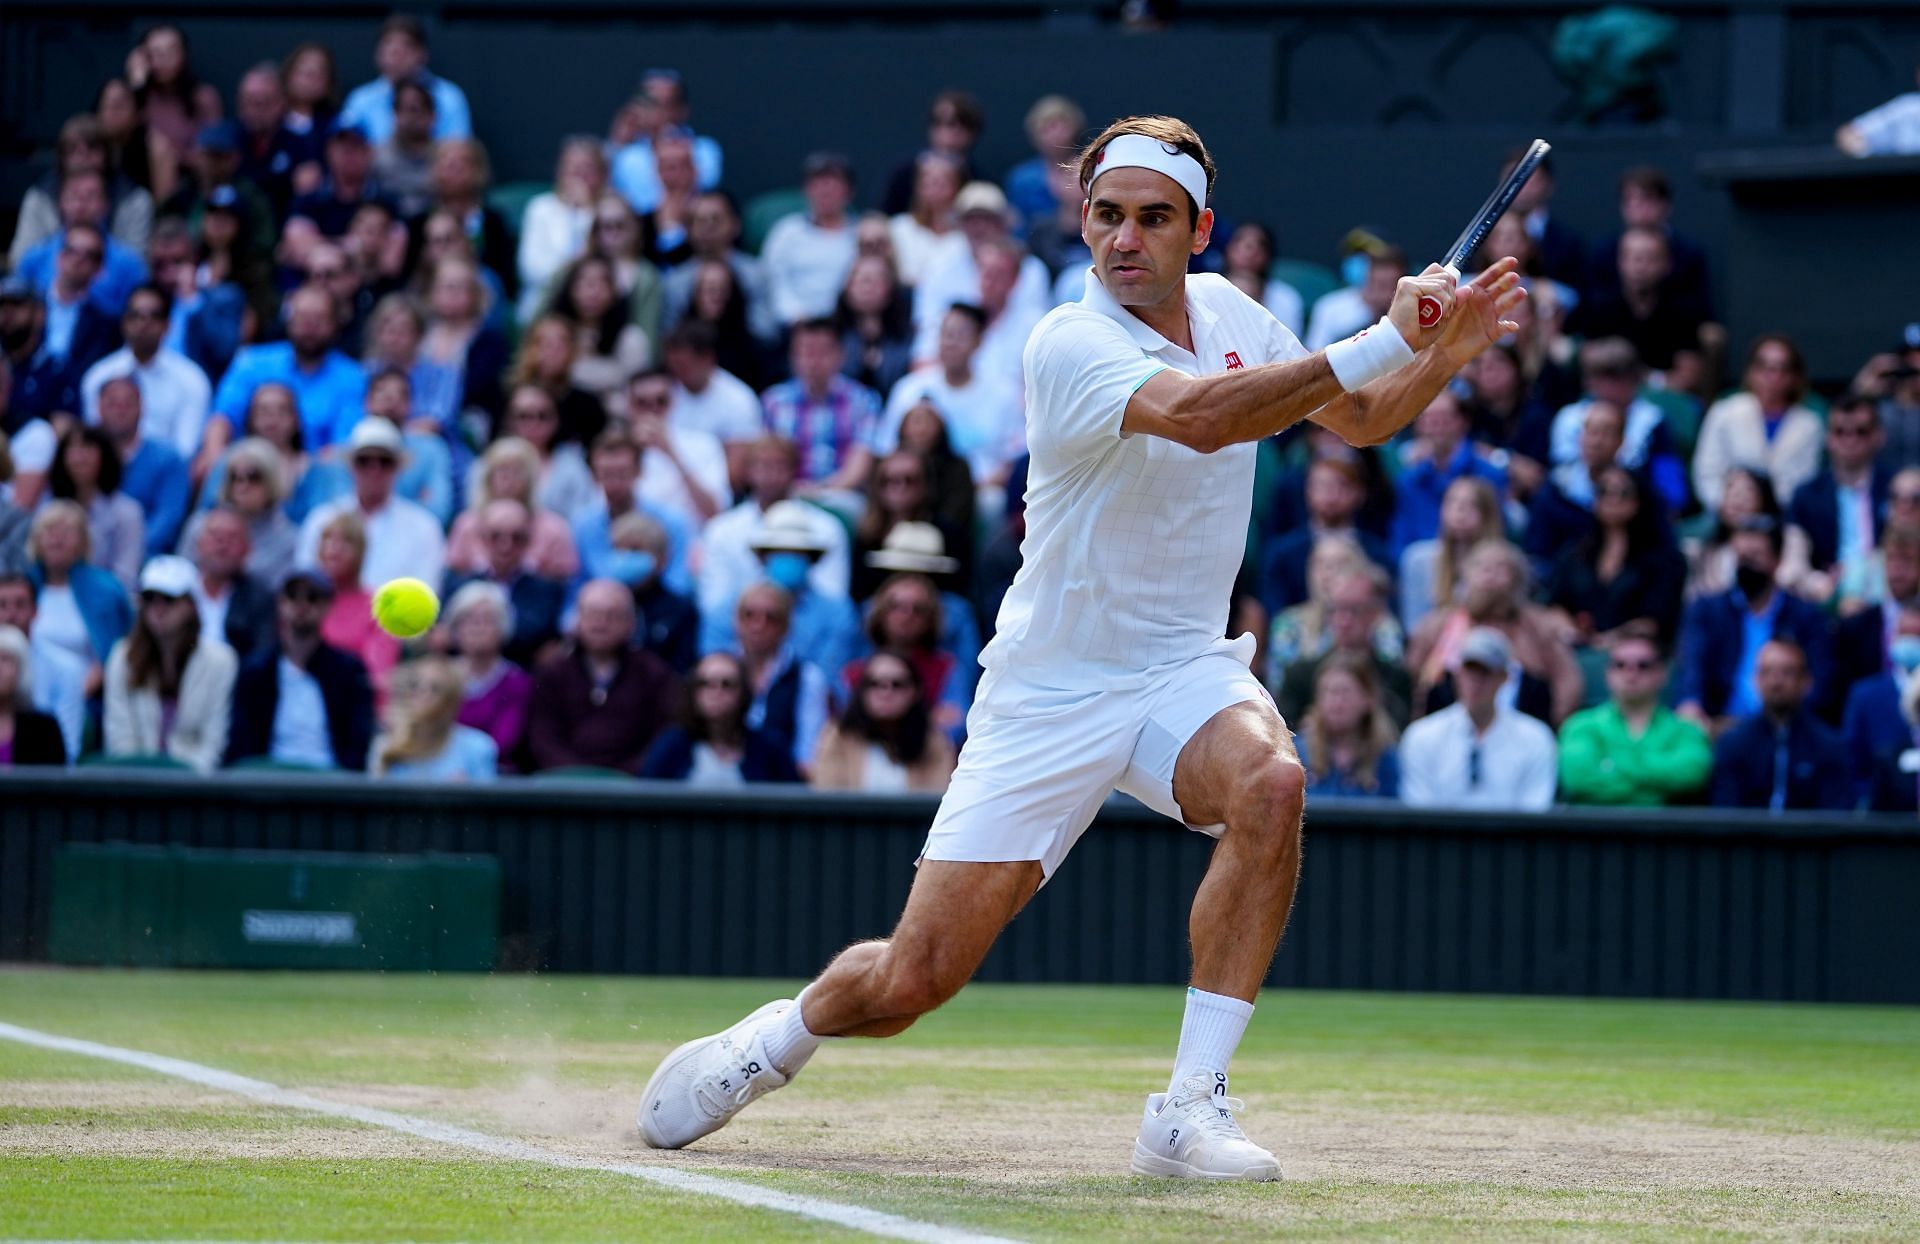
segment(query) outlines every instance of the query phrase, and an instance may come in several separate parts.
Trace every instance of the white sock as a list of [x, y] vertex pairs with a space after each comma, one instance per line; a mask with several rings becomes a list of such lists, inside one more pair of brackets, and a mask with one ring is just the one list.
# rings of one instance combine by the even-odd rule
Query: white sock
[[1189, 987], [1181, 1033], [1169, 1093], [1177, 1092], [1188, 1077], [1197, 1075], [1220, 1085], [1218, 1091], [1224, 1096], [1228, 1066], [1254, 1010], [1253, 1003]]
[[807, 1028], [803, 1018], [801, 1002], [805, 992], [789, 1008], [778, 1016], [765, 1039], [766, 1054], [777, 1071], [789, 1078], [804, 1066], [818, 1047], [822, 1039]]

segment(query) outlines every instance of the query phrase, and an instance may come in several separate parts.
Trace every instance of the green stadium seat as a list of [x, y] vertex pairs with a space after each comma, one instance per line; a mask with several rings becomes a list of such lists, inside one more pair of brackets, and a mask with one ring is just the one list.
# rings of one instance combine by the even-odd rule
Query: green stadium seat
[[784, 188], [763, 193], [750, 200], [743, 209], [742, 246], [751, 253], [758, 254], [774, 224], [785, 216], [804, 211], [806, 204], [803, 192], [796, 188]]
[[1269, 269], [1268, 278], [1282, 281], [1294, 288], [1301, 297], [1305, 308], [1309, 311], [1317, 299], [1341, 286], [1342, 282], [1334, 271], [1323, 265], [1297, 259], [1281, 258], [1275, 260]]
[[493, 187], [486, 196], [488, 205], [505, 217], [517, 237], [527, 206], [534, 197], [551, 189], [551, 182], [526, 180], [504, 183]]

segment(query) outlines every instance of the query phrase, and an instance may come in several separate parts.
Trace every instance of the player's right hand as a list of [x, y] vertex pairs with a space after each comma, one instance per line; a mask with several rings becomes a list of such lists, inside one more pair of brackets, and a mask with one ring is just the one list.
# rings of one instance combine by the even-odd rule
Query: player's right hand
[[1517, 331], [1519, 325], [1510, 318], [1527, 297], [1517, 270], [1517, 261], [1510, 257], [1493, 264], [1468, 285], [1457, 291], [1453, 312], [1435, 329], [1436, 345], [1456, 368], [1463, 366], [1507, 334]]
[[[1457, 277], [1439, 264], [1432, 264], [1419, 275], [1399, 278], [1387, 318], [1415, 352], [1424, 350], [1438, 340], [1455, 296]], [[1440, 321], [1433, 328], [1423, 328], [1420, 323], [1419, 304], [1423, 296], [1437, 299], [1441, 307]]]

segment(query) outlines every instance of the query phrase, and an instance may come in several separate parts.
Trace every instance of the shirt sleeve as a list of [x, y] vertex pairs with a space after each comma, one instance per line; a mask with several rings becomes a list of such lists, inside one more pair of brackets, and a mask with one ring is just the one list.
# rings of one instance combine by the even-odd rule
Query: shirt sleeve
[[1025, 355], [1030, 411], [1029, 441], [1034, 458], [1056, 470], [1099, 452], [1119, 437], [1124, 410], [1133, 393], [1166, 366], [1145, 355], [1120, 326], [1100, 316], [1075, 315], [1045, 320], [1029, 340]]

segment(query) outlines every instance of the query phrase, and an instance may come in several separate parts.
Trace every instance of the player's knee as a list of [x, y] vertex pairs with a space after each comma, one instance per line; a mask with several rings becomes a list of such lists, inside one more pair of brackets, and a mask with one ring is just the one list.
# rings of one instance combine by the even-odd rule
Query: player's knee
[[1276, 854], [1290, 853], [1297, 850], [1305, 798], [1305, 777], [1301, 765], [1290, 757], [1275, 757], [1248, 774], [1234, 800], [1228, 819], [1229, 830], [1247, 836], [1249, 843]]

